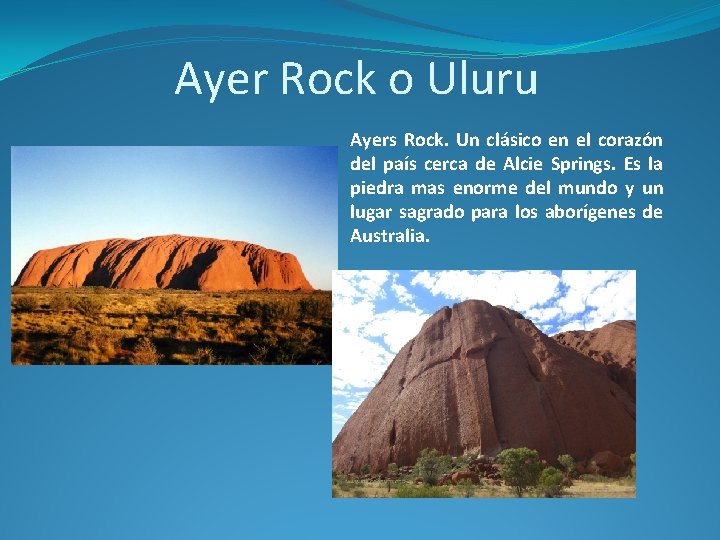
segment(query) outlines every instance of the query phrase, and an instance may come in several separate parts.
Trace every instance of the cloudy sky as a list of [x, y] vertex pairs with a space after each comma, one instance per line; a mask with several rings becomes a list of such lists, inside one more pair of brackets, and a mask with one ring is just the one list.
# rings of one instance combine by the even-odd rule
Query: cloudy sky
[[14, 281], [26, 262], [37, 250], [108, 238], [137, 238], [168, 234], [178, 234], [245, 241], [296, 254], [310, 283], [317, 288], [329, 289], [337, 258], [337, 147], [124, 147], [39, 147], [13, 147], [11, 151], [11, 277]]
[[348, 418], [372, 389], [400, 348], [417, 334], [425, 320], [440, 308], [469, 299], [479, 299], [520, 311], [548, 335], [568, 330], [596, 328], [615, 320], [636, 318], [636, 271], [572, 271], [338, 271], [333, 273], [333, 297], [332, 434], [333, 440]]

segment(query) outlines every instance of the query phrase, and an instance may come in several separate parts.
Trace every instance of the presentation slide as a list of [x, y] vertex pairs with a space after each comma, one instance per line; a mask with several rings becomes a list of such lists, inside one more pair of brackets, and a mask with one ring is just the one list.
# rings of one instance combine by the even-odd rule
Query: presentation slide
[[[41, 2], [0, 7], [0, 166], [5, 297], [0, 368], [0, 538], [11, 540], [455, 538], [703, 538], [715, 536], [713, 494], [720, 480], [711, 450], [718, 442], [720, 354], [708, 341], [715, 333], [719, 245], [720, 2], [698, 0], [554, 2], [397, 2], [332, 0], [245, 2]], [[691, 442], [678, 444], [674, 429]]]

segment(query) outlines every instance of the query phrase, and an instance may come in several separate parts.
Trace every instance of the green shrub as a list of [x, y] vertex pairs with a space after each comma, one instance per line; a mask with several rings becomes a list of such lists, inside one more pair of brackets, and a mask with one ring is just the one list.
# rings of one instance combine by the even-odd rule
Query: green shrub
[[13, 302], [13, 307], [16, 312], [31, 312], [39, 308], [39, 301], [35, 296], [31, 295], [21, 295]]
[[476, 489], [476, 487], [470, 479], [464, 479], [457, 483], [457, 487], [461, 493], [465, 498], [470, 498], [474, 496]]
[[417, 474], [422, 478], [424, 484], [432, 486], [436, 485], [441, 475], [446, 473], [451, 469], [452, 459], [449, 455], [443, 455], [438, 450], [426, 448], [421, 453], [417, 461], [415, 466]]
[[538, 482], [538, 487], [541, 494], [545, 497], [553, 498], [562, 496], [564, 489], [563, 481], [564, 477], [563, 473], [555, 467], [546, 467], [540, 474]]
[[262, 306], [261, 302], [254, 300], [249, 300], [241, 302], [236, 309], [236, 314], [243, 318], [252, 319], [259, 319], [261, 315], [262, 311]]
[[448, 488], [439, 486], [429, 486], [425, 485], [421, 486], [413, 486], [408, 484], [404, 484], [399, 487], [395, 493], [395, 497], [400, 498], [450, 498], [451, 496]]
[[524, 447], [503, 450], [499, 455], [497, 460], [502, 466], [501, 475], [505, 484], [513, 488], [517, 497], [522, 497], [524, 492], [537, 485], [543, 467], [540, 461], [538, 452]]
[[176, 298], [170, 297], [163, 297], [157, 302], [156, 307], [157, 311], [161, 316], [168, 317], [178, 317], [185, 311], [186, 307], [181, 301]]
[[334, 481], [338, 488], [343, 491], [348, 491], [351, 489], [351, 485], [346, 476], [344, 475], [339, 475]]
[[352, 491], [354, 492], [352, 493], [353, 497], [358, 498], [360, 498], [365, 497], [365, 493], [362, 488], [358, 488]]
[[55, 293], [50, 300], [49, 305], [50, 309], [56, 313], [60, 313], [71, 308], [71, 303], [67, 295], [62, 293]]
[[453, 469], [463, 470], [467, 469], [470, 461], [470, 457], [465, 455], [461, 456], [454, 457], [453, 464]]
[[235, 313], [243, 319], [250, 319], [266, 323], [283, 319], [288, 321], [295, 318], [296, 304], [293, 300], [278, 299], [280, 300], [270, 300], [266, 302], [260, 302], [256, 300], [246, 300], [239, 303], [235, 309]]
[[291, 336], [282, 341], [279, 341], [274, 351], [273, 350], [276, 363], [286, 365], [295, 365], [307, 350], [307, 344], [305, 343], [299, 338], [295, 336]]
[[369, 464], [363, 464], [360, 470], [361, 474], [368, 475], [366, 474], [370, 474], [370, 468]]
[[97, 315], [101, 312], [103, 305], [103, 300], [101, 296], [83, 296], [74, 303], [74, 309], [84, 316], [93, 316]]
[[570, 477], [574, 476], [576, 472], [576, 465], [574, 460], [572, 456], [568, 454], [563, 454], [558, 457], [558, 462], [562, 467], [567, 475]]
[[317, 319], [331, 316], [331, 299], [328, 297], [309, 297], [300, 300], [298, 305], [299, 317], [302, 319]]

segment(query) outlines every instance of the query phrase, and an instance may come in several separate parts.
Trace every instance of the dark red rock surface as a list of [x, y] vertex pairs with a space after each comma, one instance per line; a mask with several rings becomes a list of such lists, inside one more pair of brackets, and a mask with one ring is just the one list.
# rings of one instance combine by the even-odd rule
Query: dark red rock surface
[[505, 448], [526, 446], [538, 450], [543, 459], [554, 462], [558, 455], [568, 453], [579, 459], [587, 458], [602, 450], [610, 450], [620, 455], [627, 455], [635, 450], [635, 403], [609, 376], [606, 368], [590, 358], [560, 344], [542, 333], [518, 313], [503, 307], [495, 307], [484, 301], [470, 300], [439, 311], [428, 319], [417, 336], [402, 348], [374, 389], [347, 422], [332, 444], [332, 466], [334, 471], [357, 472], [367, 463], [373, 472], [383, 471], [390, 461], [402, 466], [414, 464], [422, 449], [429, 447], [454, 455], [471, 451], [493, 456]]
[[636, 394], [636, 322], [624, 320], [610, 323], [598, 329], [590, 331], [571, 331], [554, 335], [553, 339], [566, 346], [574, 349], [605, 365], [613, 379], [635, 400]]
[[296, 257], [288, 253], [283, 253], [245, 242], [173, 235], [143, 238], [138, 240], [118, 239], [99, 240], [38, 251], [27, 263], [15, 282], [15, 286], [71, 287], [94, 286], [135, 289], [166, 288], [212, 291], [224, 291], [254, 289], [312, 290]]

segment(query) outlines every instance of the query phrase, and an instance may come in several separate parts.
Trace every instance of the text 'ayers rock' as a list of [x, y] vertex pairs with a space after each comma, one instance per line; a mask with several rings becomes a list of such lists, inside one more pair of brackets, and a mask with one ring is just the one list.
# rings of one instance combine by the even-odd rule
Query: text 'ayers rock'
[[135, 289], [166, 288], [213, 291], [225, 291], [255, 289], [298, 290], [312, 290], [296, 257], [288, 253], [283, 253], [245, 242], [173, 235], [143, 238], [138, 240], [120, 239], [97, 240], [39, 251], [30, 258], [15, 282], [15, 286], [69, 287], [94, 286]]
[[[615, 381], [602, 359], [594, 359], [545, 335], [519, 313], [484, 301], [470, 300], [439, 311], [427, 320], [417, 336], [402, 348], [375, 387], [347, 422], [332, 444], [332, 466], [334, 471], [358, 473], [365, 464], [374, 472], [383, 471], [391, 461], [401, 466], [414, 464], [422, 449], [433, 448], [447, 454], [460, 455], [467, 451], [493, 456], [505, 448], [526, 447], [536, 449], [544, 459], [554, 462], [560, 454], [570, 454], [577, 459], [589, 458], [599, 451], [610, 450], [624, 457], [635, 451], [635, 400]], [[634, 323], [631, 327], [634, 369]]]

